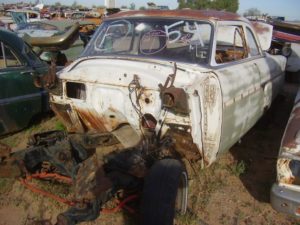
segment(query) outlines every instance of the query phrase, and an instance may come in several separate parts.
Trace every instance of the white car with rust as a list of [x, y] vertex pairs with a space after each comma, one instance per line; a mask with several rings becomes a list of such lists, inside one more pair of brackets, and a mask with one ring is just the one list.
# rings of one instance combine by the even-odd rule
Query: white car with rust
[[[286, 60], [283, 56], [271, 55], [266, 52], [270, 46], [272, 31], [270, 25], [256, 24], [255, 28], [248, 20], [233, 13], [212, 11], [170, 10], [168, 11], [131, 11], [115, 14], [105, 19], [79, 58], [57, 74], [57, 85], [50, 90], [50, 101], [52, 108], [65, 124], [68, 129], [71, 142], [72, 154], [80, 164], [78, 170], [72, 169], [68, 151], [58, 153], [58, 157], [50, 152], [50, 148], [55, 152], [70, 148], [69, 145], [58, 142], [51, 147], [44, 147], [42, 151], [51, 159], [52, 164], [66, 175], [71, 175], [75, 179], [76, 197], [91, 201], [89, 211], [83, 216], [82, 209], [72, 208], [58, 217], [59, 225], [64, 221], [78, 222], [96, 218], [100, 212], [96, 210], [118, 189], [128, 189], [134, 183], [142, 180], [142, 217], [140, 224], [147, 225], [173, 224], [174, 209], [184, 214], [187, 206], [188, 175], [186, 168], [189, 163], [200, 163], [203, 168], [212, 164], [220, 154], [226, 151], [238, 141], [257, 121], [269, 107], [283, 85]], [[33, 170], [43, 161], [32, 152], [27, 155], [31, 163], [28, 170]], [[85, 150], [97, 142], [96, 151], [88, 158]], [[81, 144], [74, 144], [79, 138]]]

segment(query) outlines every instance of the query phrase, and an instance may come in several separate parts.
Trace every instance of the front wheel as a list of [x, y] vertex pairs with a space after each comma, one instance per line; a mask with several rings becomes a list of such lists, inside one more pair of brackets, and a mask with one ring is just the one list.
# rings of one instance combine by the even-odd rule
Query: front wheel
[[141, 207], [142, 213], [142, 218], [141, 225], [173, 225], [174, 216], [176, 210], [176, 213], [184, 214], [186, 212], [187, 204], [188, 182], [187, 178], [187, 174], [182, 164], [178, 160], [172, 159], [164, 159], [155, 163], [151, 168], [149, 173], [145, 179], [143, 193], [142, 203]]

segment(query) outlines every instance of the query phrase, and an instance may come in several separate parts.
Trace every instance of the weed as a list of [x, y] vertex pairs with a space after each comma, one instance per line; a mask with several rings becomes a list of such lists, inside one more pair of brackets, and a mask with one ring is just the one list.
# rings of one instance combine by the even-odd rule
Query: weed
[[7, 145], [12, 148], [16, 147], [19, 143], [21, 141], [14, 137], [6, 137], [8, 138], [1, 139], [1, 141], [2, 143]]
[[34, 132], [38, 129], [38, 125], [35, 125], [35, 124], [31, 126], [26, 129], [26, 131], [30, 134]]
[[189, 210], [183, 215], [180, 214], [176, 215], [176, 224], [179, 225], [194, 225], [199, 224], [198, 222], [198, 218], [196, 214]]
[[0, 178], [0, 194], [3, 194], [9, 192], [12, 188], [13, 184], [15, 180], [11, 178]]
[[191, 198], [192, 208], [194, 211], [203, 210], [205, 209], [209, 202], [211, 197], [214, 192], [221, 189], [224, 185], [222, 176], [219, 176], [219, 172], [220, 171], [216, 172], [216, 167], [212, 167], [214, 168], [211, 170], [203, 170], [200, 172], [201, 174], [195, 181], [194, 187], [190, 187], [192, 188], [196, 188], [202, 190], [198, 192], [193, 194], [190, 198]]
[[259, 205], [257, 204], [253, 204], [252, 209], [255, 214], [261, 214], [262, 212], [262, 211]]
[[248, 201], [247, 202], [243, 202], [241, 205], [242, 207], [249, 208], [252, 206], [252, 203]]
[[272, 215], [270, 214], [266, 214], [265, 216], [264, 214], [265, 224], [267, 225], [271, 225], [276, 224], [274, 220]]
[[245, 173], [246, 169], [246, 165], [244, 161], [242, 160], [239, 162], [233, 163], [235, 164], [231, 167], [230, 168], [231, 173], [236, 176], [238, 177], [239, 176]]
[[224, 214], [223, 213], [219, 219], [220, 224], [225, 225], [231, 225], [232, 224], [232, 220], [231, 220], [230, 216]]
[[62, 122], [58, 121], [55, 123], [55, 129], [58, 130], [65, 131], [66, 129], [66, 128], [63, 124]]
[[239, 209], [238, 208], [235, 212], [235, 217], [236, 221], [242, 221], [246, 216], [243, 211], [242, 211]]
[[26, 202], [25, 200], [23, 206], [25, 211], [27, 211], [30, 207], [31, 206], [30, 203]]

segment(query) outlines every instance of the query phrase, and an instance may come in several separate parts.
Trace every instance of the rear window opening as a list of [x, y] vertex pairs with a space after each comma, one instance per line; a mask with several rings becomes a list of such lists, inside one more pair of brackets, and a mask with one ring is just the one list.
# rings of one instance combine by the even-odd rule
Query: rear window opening
[[67, 97], [77, 99], [85, 100], [86, 98], [86, 88], [85, 84], [73, 82], [67, 82], [66, 85], [66, 93]]
[[197, 63], [204, 64], [208, 63], [210, 46], [212, 39], [212, 27], [208, 22], [200, 21], [177, 19], [161, 19], [140, 18], [136, 19], [126, 19], [105, 21], [96, 32], [89, 44], [82, 54], [82, 56], [100, 56], [104, 55], [121, 56], [119, 55], [148, 58], [156, 58], [164, 60], [171, 60], [190, 63]]

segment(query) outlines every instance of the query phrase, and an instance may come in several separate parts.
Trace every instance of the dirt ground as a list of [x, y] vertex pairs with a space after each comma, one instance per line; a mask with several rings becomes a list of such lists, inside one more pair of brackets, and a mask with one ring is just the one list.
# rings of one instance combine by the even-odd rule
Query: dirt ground
[[[189, 183], [189, 207], [186, 215], [176, 217], [175, 225], [216, 225], [220, 224], [237, 225], [265, 225], [270, 224], [291, 225], [300, 224], [299, 220], [277, 212], [272, 209], [269, 203], [269, 198], [271, 185], [276, 179], [276, 160], [282, 135], [292, 107], [297, 88], [296, 85], [287, 84], [281, 96], [276, 99], [272, 107], [260, 121], [243, 137], [241, 141], [231, 148], [229, 152], [221, 156], [219, 160], [209, 168], [191, 175]], [[0, 183], [0, 225], [30, 225], [39, 220], [46, 219], [55, 222], [57, 214], [65, 210], [67, 206], [36, 194], [23, 187], [19, 181], [1, 178]], [[0, 139], [0, 141], [9, 145], [15, 150], [25, 148], [28, 135], [41, 131], [55, 129], [61, 126], [56, 117], [51, 117], [43, 120], [39, 123], [19, 133]], [[101, 214], [99, 218], [93, 222], [81, 223], [93, 225], [99, 224], [106, 225], [137, 225], [137, 215], [128, 214], [125, 210], [114, 214]], [[67, 197], [71, 194], [61, 185], [44, 182], [39, 183], [43, 188]], [[197, 165], [192, 170], [199, 171]]]

